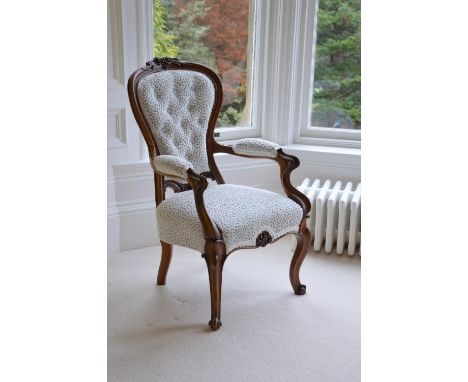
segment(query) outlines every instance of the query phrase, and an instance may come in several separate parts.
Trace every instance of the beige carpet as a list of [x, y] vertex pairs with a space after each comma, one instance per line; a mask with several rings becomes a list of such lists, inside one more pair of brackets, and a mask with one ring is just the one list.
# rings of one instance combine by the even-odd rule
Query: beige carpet
[[208, 278], [205, 262], [198, 253], [175, 246], [167, 286], [156, 286], [156, 271], [159, 264], [160, 248], [156, 247], [124, 252], [110, 256], [108, 270], [108, 381], [162, 381], [205, 381], [272, 381], [356, 382], [360, 380], [360, 258], [312, 253], [307, 256], [301, 270], [301, 281], [307, 285], [307, 295], [295, 296], [289, 284], [288, 269], [291, 256], [290, 242], [287, 238], [263, 249], [237, 251], [226, 262], [223, 277], [222, 329], [212, 333], [207, 325], [210, 315]]

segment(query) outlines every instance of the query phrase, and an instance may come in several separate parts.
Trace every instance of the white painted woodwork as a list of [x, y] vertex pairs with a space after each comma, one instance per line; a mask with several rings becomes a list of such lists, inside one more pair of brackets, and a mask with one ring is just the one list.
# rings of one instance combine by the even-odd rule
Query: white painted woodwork
[[129, 76], [137, 67], [143, 65], [151, 56], [152, 35], [148, 37], [152, 27], [151, 0], [108, 0], [107, 40], [108, 44], [107, 51], [108, 60], [107, 67], [107, 103], [108, 167], [123, 163], [136, 162], [142, 159], [141, 136], [132, 114], [128, 100], [126, 84]]

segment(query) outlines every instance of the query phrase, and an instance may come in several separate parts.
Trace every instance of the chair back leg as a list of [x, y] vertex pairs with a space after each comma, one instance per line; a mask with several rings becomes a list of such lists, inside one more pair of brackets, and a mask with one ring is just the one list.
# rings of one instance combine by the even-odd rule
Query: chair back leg
[[173, 246], [172, 245], [165, 242], [161, 241], [161, 245], [162, 249], [161, 259], [158, 273], [157, 278], [157, 285], [165, 285], [166, 283], [166, 278], [171, 261], [172, 255]]

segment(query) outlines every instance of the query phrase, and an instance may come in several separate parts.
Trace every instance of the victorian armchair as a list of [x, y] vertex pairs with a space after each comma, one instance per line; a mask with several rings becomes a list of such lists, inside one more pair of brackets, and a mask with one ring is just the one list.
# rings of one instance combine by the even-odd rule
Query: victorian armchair
[[[134, 115], [148, 147], [150, 162], [154, 172], [157, 225], [162, 248], [161, 260], [157, 278], [157, 285], [164, 285], [171, 260], [173, 244], [188, 247], [201, 253], [207, 264], [211, 299], [211, 318], [208, 325], [215, 331], [221, 326], [221, 290], [223, 266], [228, 256], [238, 249], [262, 247], [289, 234], [294, 234], [297, 239], [297, 245], [291, 261], [289, 272], [290, 281], [295, 294], [304, 295], [307, 287], [300, 282], [299, 270], [310, 245], [310, 234], [305, 222], [311, 206], [308, 198], [291, 185], [290, 174], [299, 164], [299, 159], [283, 152], [277, 144], [257, 138], [242, 139], [231, 147], [217, 143], [214, 138], [214, 131], [222, 100], [222, 87], [219, 77], [209, 68], [195, 63], [183, 62], [173, 58], [155, 58], [130, 76], [128, 83], [128, 93]], [[214, 153], [224, 153], [251, 158], [266, 158], [276, 161], [279, 166], [282, 186], [287, 197], [267, 191], [238, 185], [226, 184], [214, 160]], [[165, 199], [166, 188], [174, 189], [174, 195]], [[216, 182], [208, 187], [208, 179]]]

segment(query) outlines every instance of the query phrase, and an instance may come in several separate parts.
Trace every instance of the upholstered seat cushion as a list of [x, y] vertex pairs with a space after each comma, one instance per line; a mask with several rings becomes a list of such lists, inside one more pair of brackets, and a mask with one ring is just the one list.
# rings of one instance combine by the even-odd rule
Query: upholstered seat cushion
[[[286, 197], [269, 191], [244, 186], [224, 184], [208, 187], [204, 193], [204, 200], [207, 211], [214, 223], [220, 231], [226, 246], [226, 254], [238, 248], [255, 247], [257, 238], [263, 231], [267, 231], [274, 240], [289, 233], [298, 232], [303, 213], [299, 205]], [[196, 210], [193, 191], [192, 190], [171, 195], [156, 208], [160, 240], [165, 242], [190, 248], [203, 253], [205, 242], [202, 227]]]

